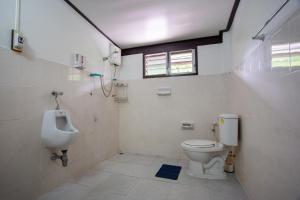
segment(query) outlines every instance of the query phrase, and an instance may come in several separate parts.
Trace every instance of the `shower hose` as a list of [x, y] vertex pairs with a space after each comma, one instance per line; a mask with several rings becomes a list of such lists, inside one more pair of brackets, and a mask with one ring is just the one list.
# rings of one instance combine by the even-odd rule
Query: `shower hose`
[[113, 81], [116, 75], [116, 67], [114, 67], [114, 71], [113, 76], [111, 79], [111, 81], [110, 85], [108, 89], [105, 87], [103, 76], [100, 76], [100, 81], [101, 87], [103, 94], [105, 97], [109, 97], [111, 94], [113, 87]]

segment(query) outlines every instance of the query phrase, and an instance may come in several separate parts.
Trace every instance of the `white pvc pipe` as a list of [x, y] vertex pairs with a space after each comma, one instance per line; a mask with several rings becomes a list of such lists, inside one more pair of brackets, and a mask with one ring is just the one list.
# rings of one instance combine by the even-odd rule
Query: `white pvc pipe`
[[20, 30], [20, 0], [16, 0], [15, 15], [15, 30], [18, 31]]

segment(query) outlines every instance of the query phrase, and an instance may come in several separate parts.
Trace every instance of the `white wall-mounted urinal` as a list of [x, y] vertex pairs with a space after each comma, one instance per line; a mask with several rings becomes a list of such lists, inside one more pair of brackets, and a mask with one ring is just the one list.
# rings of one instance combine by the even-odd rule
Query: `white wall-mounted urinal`
[[79, 132], [76, 128], [72, 125], [69, 113], [67, 111], [63, 110], [47, 110], [44, 114], [43, 118], [42, 129], [42, 141], [44, 145], [48, 148], [56, 150], [67, 150], [69, 145], [73, 143], [75, 140]]

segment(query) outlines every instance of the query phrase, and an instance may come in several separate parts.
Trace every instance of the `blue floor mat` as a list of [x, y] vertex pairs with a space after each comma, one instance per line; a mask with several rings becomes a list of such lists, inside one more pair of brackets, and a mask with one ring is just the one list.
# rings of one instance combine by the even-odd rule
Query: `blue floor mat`
[[176, 166], [172, 165], [163, 164], [159, 170], [156, 174], [155, 176], [157, 177], [169, 179], [173, 180], [177, 180], [181, 170], [181, 167], [180, 166]]

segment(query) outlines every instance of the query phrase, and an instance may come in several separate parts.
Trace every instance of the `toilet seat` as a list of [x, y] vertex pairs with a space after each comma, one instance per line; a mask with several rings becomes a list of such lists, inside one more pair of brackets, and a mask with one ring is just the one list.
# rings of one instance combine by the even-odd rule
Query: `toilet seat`
[[208, 140], [187, 140], [183, 142], [185, 143], [184, 144], [195, 147], [203, 148], [207, 148], [214, 147], [216, 145], [216, 141]]
[[224, 149], [224, 145], [215, 141], [209, 140], [186, 140], [180, 145], [186, 150], [198, 152], [210, 152], [221, 151]]

